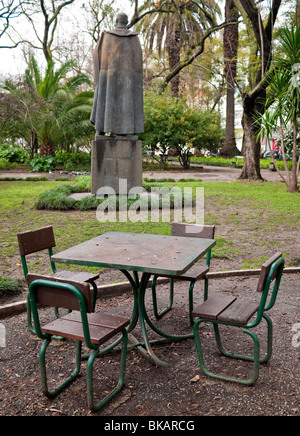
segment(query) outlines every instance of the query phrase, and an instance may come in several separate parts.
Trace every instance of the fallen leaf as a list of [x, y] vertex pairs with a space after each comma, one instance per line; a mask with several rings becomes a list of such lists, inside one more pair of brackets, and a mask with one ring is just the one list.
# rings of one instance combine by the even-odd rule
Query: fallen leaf
[[201, 376], [197, 375], [189, 381], [191, 382], [189, 383], [197, 383], [195, 382], [199, 381], [200, 377]]

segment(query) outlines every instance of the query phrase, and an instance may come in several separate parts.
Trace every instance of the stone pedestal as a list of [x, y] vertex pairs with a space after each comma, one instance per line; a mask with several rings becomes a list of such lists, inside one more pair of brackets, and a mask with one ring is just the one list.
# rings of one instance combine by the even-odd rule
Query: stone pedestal
[[[92, 143], [91, 181], [92, 182], [91, 191], [95, 196], [100, 188], [111, 188], [107, 190], [116, 194], [128, 194], [129, 190], [135, 187], [142, 187], [142, 143], [136, 136], [130, 137], [115, 136], [117, 137], [98, 136]], [[122, 185], [120, 188], [120, 179], [122, 179]], [[124, 193], [124, 186], [128, 191]]]

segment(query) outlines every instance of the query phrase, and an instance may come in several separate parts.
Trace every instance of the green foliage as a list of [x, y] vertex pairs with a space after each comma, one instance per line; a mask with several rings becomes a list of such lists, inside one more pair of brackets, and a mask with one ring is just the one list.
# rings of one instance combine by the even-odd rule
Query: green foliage
[[10, 169], [12, 165], [7, 159], [0, 157], [0, 170], [6, 170]]
[[78, 176], [77, 178], [76, 176], [75, 182], [73, 186], [73, 192], [81, 193], [84, 192], [90, 192], [91, 190], [91, 177], [89, 176]]
[[82, 170], [86, 171], [90, 171], [91, 165], [91, 157], [90, 153], [84, 152], [66, 152], [58, 151], [55, 156], [57, 160], [57, 164], [59, 165], [63, 165], [66, 171]]
[[[284, 28], [279, 40], [280, 48], [279, 52], [274, 60], [274, 68], [269, 78], [268, 87], [268, 94], [265, 100], [265, 110], [263, 114], [258, 113], [256, 119], [259, 129], [258, 133], [259, 137], [266, 137], [268, 142], [272, 135], [273, 131], [279, 129], [282, 138], [281, 149], [285, 166], [285, 173], [282, 177], [287, 186], [288, 192], [299, 192], [298, 183], [298, 175], [299, 163], [297, 162], [298, 142], [298, 126], [300, 111], [300, 26], [294, 26], [290, 28]], [[290, 143], [292, 146], [287, 150], [284, 135], [285, 128], [293, 132]], [[290, 170], [287, 165], [287, 158], [292, 158], [292, 169]]]
[[[220, 157], [206, 157], [202, 156], [204, 157], [192, 157], [191, 160], [192, 163], [202, 164], [211, 166], [230, 167], [238, 167], [242, 168], [243, 164], [243, 159], [238, 159], [232, 158], [228, 159]], [[272, 161], [272, 159], [261, 159], [260, 162], [260, 168], [268, 170]], [[284, 170], [284, 162], [282, 161], [277, 161], [277, 165], [280, 170]], [[288, 168], [292, 166], [291, 162], [287, 162]]]
[[73, 192], [71, 185], [63, 184], [54, 189], [49, 190], [42, 193], [38, 198], [35, 204], [36, 209], [41, 210], [60, 210], [64, 211], [69, 210], [76, 210], [76, 201], [68, 196]]
[[145, 98], [144, 108], [145, 110], [145, 131], [141, 138], [145, 144], [153, 150], [159, 148], [160, 154], [167, 154], [170, 147], [175, 147], [179, 153], [181, 162], [184, 166], [184, 159], [190, 157], [190, 149], [194, 147], [214, 150], [218, 148], [223, 134], [218, 113], [212, 113], [208, 111], [200, 111], [189, 107], [183, 99], [178, 99], [164, 95], [157, 95], [153, 93], [149, 93]]
[[32, 172], [45, 172], [54, 171], [57, 164], [57, 161], [55, 157], [51, 156], [48, 156], [41, 158], [37, 153], [32, 160], [29, 163]]
[[18, 280], [13, 279], [8, 277], [0, 277], [0, 297], [2, 297], [6, 295], [10, 295], [17, 294], [21, 292], [21, 282]]
[[[74, 193], [90, 192], [91, 186], [91, 180], [90, 176], [78, 176], [73, 185], [66, 184], [62, 184], [53, 189], [48, 190], [40, 194], [35, 204], [36, 210], [59, 210], [63, 211], [70, 210], [96, 210], [101, 203], [108, 200], [106, 198], [100, 199], [95, 196], [84, 198], [80, 200], [76, 200], [69, 196]], [[177, 204], [181, 206], [181, 199], [184, 197], [185, 204], [192, 203], [193, 199], [184, 194], [181, 189], [174, 189], [170, 196], [168, 195], [164, 196], [164, 193], [169, 194], [169, 189], [164, 190], [164, 184], [160, 181], [152, 181], [144, 180], [143, 187], [147, 192], [156, 192], [163, 195], [156, 197], [147, 199], [137, 203], [140, 199], [139, 195], [127, 198], [127, 208], [136, 203], [142, 210], [147, 210], [152, 208], [159, 209], [170, 204], [171, 209], [175, 208]], [[119, 210], [120, 205], [119, 200], [119, 196], [109, 198], [113, 205], [116, 205], [116, 210]]]
[[29, 160], [29, 153], [25, 150], [19, 147], [13, 146], [12, 148], [11, 146], [7, 144], [3, 144], [0, 148], [0, 158], [4, 158], [5, 159], [11, 163], [17, 163], [24, 164], [28, 162]]
[[54, 155], [58, 147], [67, 149], [76, 142], [88, 140], [93, 128], [89, 120], [93, 98], [93, 91], [80, 92], [80, 86], [91, 84], [86, 74], [79, 74], [70, 78], [70, 73], [74, 65], [71, 61], [61, 65], [56, 69], [53, 60], [49, 62], [44, 73], [39, 67], [35, 58], [31, 54], [23, 82], [15, 83], [7, 80], [1, 87], [4, 91], [0, 116], [8, 120], [5, 124], [5, 129], [1, 132], [4, 137], [24, 137], [28, 143], [35, 147], [34, 150], [40, 147], [40, 153], [42, 157], [50, 154]]

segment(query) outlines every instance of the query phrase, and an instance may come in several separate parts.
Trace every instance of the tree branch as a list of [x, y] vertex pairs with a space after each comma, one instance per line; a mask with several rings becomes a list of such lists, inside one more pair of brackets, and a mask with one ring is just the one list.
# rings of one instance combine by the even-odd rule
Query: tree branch
[[201, 40], [199, 44], [196, 46], [200, 48], [191, 56], [192, 57], [187, 58], [178, 64], [178, 66], [170, 72], [167, 76], [164, 82], [161, 87], [161, 94], [165, 90], [169, 82], [186, 67], [192, 64], [196, 58], [200, 56], [204, 51], [205, 47], [205, 42], [211, 35], [211, 34], [228, 26], [230, 26], [237, 23], [232, 22], [228, 23], [229, 22], [223, 22], [223, 23], [208, 30]]

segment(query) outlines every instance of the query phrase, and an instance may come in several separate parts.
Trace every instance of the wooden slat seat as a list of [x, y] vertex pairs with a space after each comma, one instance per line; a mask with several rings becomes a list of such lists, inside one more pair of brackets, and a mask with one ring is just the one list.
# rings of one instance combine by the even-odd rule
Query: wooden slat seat
[[209, 299], [193, 311], [193, 316], [199, 318], [212, 319], [224, 322], [240, 325], [246, 324], [257, 311], [260, 305], [249, 299], [222, 295], [214, 295], [207, 298]]
[[85, 272], [77, 272], [64, 270], [60, 270], [53, 274], [53, 277], [55, 277], [68, 280], [72, 280], [78, 282], [91, 282], [96, 280], [99, 278], [99, 274], [93, 275], [91, 273]]
[[[87, 314], [91, 341], [93, 344], [100, 345], [110, 339], [129, 325], [130, 320], [115, 316], [111, 316], [99, 313]], [[42, 332], [48, 334], [77, 340], [83, 342], [84, 340], [84, 335], [80, 312], [72, 312], [72, 313], [61, 318], [57, 319], [41, 328]]]
[[247, 324], [250, 320], [257, 312], [259, 307], [259, 303], [258, 303], [246, 298], [238, 298], [218, 316], [218, 321], [225, 322], [238, 325], [243, 325]]
[[236, 297], [230, 296], [212, 295], [201, 305], [193, 311], [192, 316], [199, 318], [212, 319], [216, 320], [221, 313], [236, 300]]
[[185, 273], [180, 275], [180, 276], [169, 275], [165, 275], [162, 277], [178, 280], [194, 282], [199, 280], [203, 278], [209, 272], [209, 268], [202, 267], [196, 265], [190, 269]]

